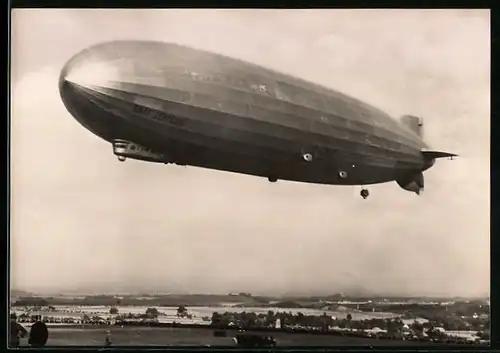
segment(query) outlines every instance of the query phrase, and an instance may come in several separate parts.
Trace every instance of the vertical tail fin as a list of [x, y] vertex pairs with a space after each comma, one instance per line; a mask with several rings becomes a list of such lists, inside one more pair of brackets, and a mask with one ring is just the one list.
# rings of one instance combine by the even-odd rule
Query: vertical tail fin
[[422, 118], [409, 115], [405, 115], [400, 118], [401, 123], [418, 136], [422, 139], [424, 137], [423, 128], [423, 120]]

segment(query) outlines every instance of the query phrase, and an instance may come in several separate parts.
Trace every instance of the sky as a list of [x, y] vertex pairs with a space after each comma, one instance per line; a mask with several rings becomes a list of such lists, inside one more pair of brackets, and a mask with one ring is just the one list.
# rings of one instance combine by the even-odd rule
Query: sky
[[[490, 13], [486, 10], [112, 10], [17, 9], [12, 12], [11, 53], [11, 286], [17, 289], [42, 292], [127, 292], [225, 293], [245, 291], [257, 294], [327, 294], [356, 291], [389, 295], [470, 296], [489, 295], [490, 261], [489, 207], [490, 61]], [[242, 59], [333, 88], [376, 106], [396, 118], [408, 113], [425, 118], [425, 141], [435, 149], [460, 154], [456, 160], [439, 160], [434, 167], [425, 172], [426, 190], [421, 196], [405, 191], [394, 182], [370, 186], [371, 196], [364, 201], [359, 195], [360, 187], [330, 186], [281, 181], [270, 184], [267, 179], [205, 169], [134, 161], [118, 162], [109, 144], [82, 127], [65, 109], [59, 95], [57, 81], [61, 68], [70, 57], [90, 45], [117, 39], [157, 40], [182, 44]]]

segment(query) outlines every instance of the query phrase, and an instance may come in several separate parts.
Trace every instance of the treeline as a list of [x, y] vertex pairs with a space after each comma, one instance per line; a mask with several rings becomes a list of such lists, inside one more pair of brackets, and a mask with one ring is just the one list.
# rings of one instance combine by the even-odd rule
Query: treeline
[[34, 297], [24, 297], [26, 298], [21, 298], [16, 301], [12, 303], [12, 306], [22, 306], [45, 307], [51, 305], [48, 300], [44, 298]]
[[197, 306], [205, 306], [216, 305], [223, 302], [234, 303], [244, 302], [248, 305], [254, 305], [259, 306], [268, 303], [268, 299], [261, 297], [244, 296], [190, 295], [169, 295], [147, 298], [139, 298], [135, 296], [125, 296], [121, 298], [117, 298], [113, 296], [99, 295], [97, 296], [87, 296], [83, 298], [49, 297], [22, 297], [13, 302], [13, 306], [37, 306], [60, 305], [87, 306], [112, 306], [116, 305], [123, 306], [178, 306], [182, 305]]
[[398, 305], [380, 304], [369, 303], [356, 305], [350, 304], [342, 304], [343, 306], [358, 309], [363, 312], [384, 311], [399, 314], [410, 317], [420, 317], [432, 320], [438, 320], [452, 316], [459, 316], [470, 317], [474, 315], [479, 315], [484, 314], [489, 315], [490, 307], [481, 303], [473, 302], [469, 303], [465, 302], [455, 302], [457, 303], [447, 305], [433, 304], [402, 304]]
[[[312, 328], [322, 330], [329, 330], [329, 328], [337, 326], [341, 329], [364, 330], [368, 330], [376, 328], [387, 330], [389, 334], [402, 331], [405, 326], [404, 322], [400, 318], [390, 319], [373, 318], [362, 320], [352, 320], [352, 316], [349, 313], [346, 318], [335, 318], [325, 314], [320, 316], [316, 315], [305, 315], [301, 313], [294, 314], [285, 312], [276, 313], [270, 311], [266, 314], [262, 313], [258, 314], [252, 312], [230, 313], [229, 312], [221, 313], [215, 312], [212, 316], [212, 326], [219, 328], [224, 328], [234, 326], [244, 329], [264, 327], [275, 327], [279, 318], [281, 327], [297, 327]], [[477, 318], [468, 320], [452, 316], [438, 321], [434, 319], [424, 323], [416, 321], [407, 326], [417, 335], [421, 334], [426, 330], [432, 330], [436, 327], [441, 327], [448, 331], [488, 331], [490, 328], [490, 320]]]
[[[38, 313], [34, 315], [29, 312], [22, 313], [18, 318], [19, 322], [35, 322], [43, 318], [43, 322], [56, 323], [67, 323], [90, 324], [94, 325], [101, 324], [110, 324], [114, 321], [119, 324], [134, 322], [141, 324], [146, 323], [157, 322], [158, 317], [165, 314], [160, 312], [157, 308], [153, 307], [147, 308], [144, 313], [120, 313], [118, 307], [110, 307], [109, 312], [113, 317], [96, 313], [83, 313], [80, 318], [71, 317], [51, 316], [50, 312], [55, 312], [55, 308], [48, 306], [49, 310], [43, 316]], [[188, 308], [185, 306], [179, 306], [177, 309], [177, 317], [182, 318], [192, 319], [193, 315], [188, 312]], [[209, 321], [210, 317], [204, 317], [203, 321]]]

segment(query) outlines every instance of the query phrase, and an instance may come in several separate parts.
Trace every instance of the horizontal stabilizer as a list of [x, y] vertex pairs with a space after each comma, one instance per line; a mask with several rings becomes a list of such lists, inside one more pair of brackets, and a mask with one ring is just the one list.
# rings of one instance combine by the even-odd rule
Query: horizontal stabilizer
[[432, 150], [422, 149], [422, 153], [426, 159], [448, 158], [450, 158], [458, 156], [458, 155], [451, 153], [440, 151], [436, 151]]

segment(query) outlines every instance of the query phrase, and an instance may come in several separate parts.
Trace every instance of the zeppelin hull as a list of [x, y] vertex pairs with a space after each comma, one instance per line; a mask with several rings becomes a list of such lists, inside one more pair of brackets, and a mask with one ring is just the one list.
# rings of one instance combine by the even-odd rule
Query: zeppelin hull
[[[144, 145], [169, 155], [184, 164], [289, 180], [334, 184], [368, 184], [388, 181], [422, 170], [423, 163], [420, 151], [425, 146], [418, 137], [403, 129], [389, 117], [372, 107], [336, 92], [246, 63], [179, 46], [152, 42], [116, 42], [94, 47], [74, 57], [62, 72], [60, 86], [61, 94], [67, 108], [85, 127], [106, 140], [125, 139]], [[307, 152], [314, 157], [312, 162], [305, 161], [302, 157]], [[347, 178], [339, 178], [340, 171], [347, 172]], [[100, 75], [92, 77], [98, 70]]]

